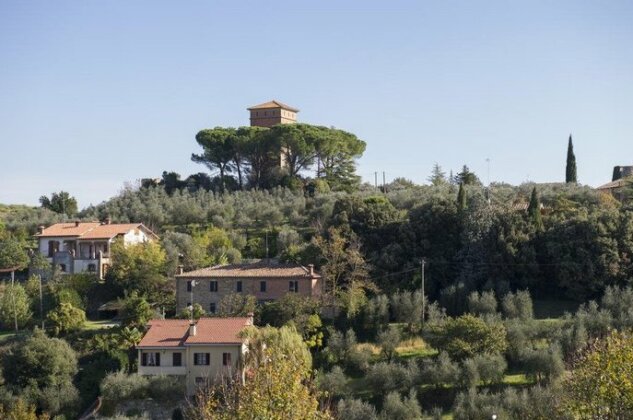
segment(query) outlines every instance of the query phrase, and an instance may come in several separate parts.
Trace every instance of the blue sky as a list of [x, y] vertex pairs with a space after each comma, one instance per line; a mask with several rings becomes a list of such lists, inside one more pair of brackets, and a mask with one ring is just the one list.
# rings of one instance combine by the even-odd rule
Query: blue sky
[[599, 1], [462, 1], [266, 2], [256, 1], [73, 1], [1, 1], [0, 5], [0, 202], [36, 204], [39, 196], [64, 189], [77, 197], [81, 207], [107, 199], [129, 182], [170, 170], [186, 174], [205, 170], [190, 161], [191, 152], [199, 152], [194, 137], [199, 128], [248, 125], [246, 107], [275, 98], [299, 108], [301, 122], [335, 126], [355, 133], [367, 142], [367, 151], [359, 163], [359, 173], [370, 182], [375, 171], [385, 171], [388, 180], [401, 176], [424, 183], [436, 161], [448, 172], [467, 164], [486, 180], [486, 158], [490, 158], [490, 180], [517, 184], [527, 180], [542, 182], [563, 180], [567, 137], [573, 133], [580, 182], [595, 186], [610, 180], [613, 165], [633, 164], [633, 2]]

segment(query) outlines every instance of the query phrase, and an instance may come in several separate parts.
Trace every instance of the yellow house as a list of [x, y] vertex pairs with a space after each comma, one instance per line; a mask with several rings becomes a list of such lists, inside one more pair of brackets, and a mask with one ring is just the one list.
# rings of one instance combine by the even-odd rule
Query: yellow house
[[242, 369], [243, 359], [247, 346], [239, 335], [244, 328], [253, 325], [252, 315], [247, 317], [219, 318], [202, 318], [196, 321], [178, 319], [170, 320], [151, 320], [148, 325], [149, 329], [137, 347], [138, 355], [138, 374], [143, 375], [172, 375], [185, 377], [188, 395], [193, 395], [199, 387], [211, 384], [223, 376], [243, 375]]

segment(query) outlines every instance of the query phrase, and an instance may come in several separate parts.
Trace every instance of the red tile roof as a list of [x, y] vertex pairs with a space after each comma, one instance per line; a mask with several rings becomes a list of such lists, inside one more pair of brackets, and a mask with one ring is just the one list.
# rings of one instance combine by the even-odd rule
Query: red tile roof
[[247, 108], [247, 110], [268, 109], [273, 109], [280, 108], [291, 111], [295, 112], [299, 112], [299, 110], [283, 103], [275, 100], [274, 100], [260, 104]]
[[244, 328], [252, 324], [250, 318], [246, 317], [234, 318], [202, 318], [197, 321], [196, 336], [188, 335], [185, 341], [185, 345], [192, 344], [240, 344], [244, 341], [238, 335]]
[[120, 234], [125, 234], [134, 229], [139, 229], [143, 230], [150, 236], [158, 237], [155, 234], [141, 223], [113, 224], [103, 224], [99, 222], [74, 222], [70, 223], [58, 223], [45, 228], [42, 232], [35, 235], [37, 237], [52, 237], [71, 236], [80, 239], [110, 239]]
[[181, 347], [183, 344], [189, 329], [189, 320], [177, 319], [172, 320], [152, 320], [148, 322], [149, 328], [137, 347]]
[[245, 264], [231, 264], [208, 267], [192, 271], [177, 275], [177, 277], [190, 277], [195, 278], [199, 277], [226, 278], [244, 278], [248, 277], [277, 278], [320, 278], [321, 276], [315, 272], [311, 275], [309, 269], [297, 264], [284, 264], [269, 262], [263, 260], [255, 263]]
[[196, 336], [189, 336], [189, 329], [190, 321], [184, 319], [162, 320], [152, 320], [148, 323], [149, 329], [137, 347], [141, 348], [148, 347], [180, 347], [192, 344], [241, 344], [243, 340], [238, 337], [239, 333], [247, 326], [252, 325], [251, 318], [247, 317], [236, 317], [232, 318], [200, 318], [196, 323]]
[[45, 228], [42, 232], [34, 235], [40, 237], [75, 236], [80, 236], [88, 232], [96, 227], [100, 225], [100, 222], [73, 222], [69, 223], [57, 223]]

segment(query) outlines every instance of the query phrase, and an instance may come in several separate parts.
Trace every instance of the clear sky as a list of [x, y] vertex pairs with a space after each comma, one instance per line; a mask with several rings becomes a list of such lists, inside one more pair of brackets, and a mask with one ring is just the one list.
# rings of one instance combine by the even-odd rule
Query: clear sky
[[386, 171], [387, 181], [399, 176], [424, 183], [436, 161], [448, 172], [467, 164], [486, 182], [486, 158], [490, 159], [490, 180], [517, 184], [527, 180], [540, 182], [563, 181], [568, 134], [573, 133], [580, 182], [595, 186], [610, 180], [613, 165], [633, 165], [633, 2], [629, 1], [342, 1], [53, 1], [1, 1], [0, 7], [0, 202], [36, 204], [39, 196], [63, 189], [78, 197], [80, 208], [115, 195], [125, 183], [145, 177], [159, 177], [164, 169], [185, 174], [206, 170], [190, 161], [190, 153], [199, 151], [193, 136], [203, 127], [248, 125], [247, 107], [274, 98], [300, 109], [299, 120], [349, 130], [367, 142], [367, 151], [359, 163], [359, 173], [370, 182], [375, 171]]

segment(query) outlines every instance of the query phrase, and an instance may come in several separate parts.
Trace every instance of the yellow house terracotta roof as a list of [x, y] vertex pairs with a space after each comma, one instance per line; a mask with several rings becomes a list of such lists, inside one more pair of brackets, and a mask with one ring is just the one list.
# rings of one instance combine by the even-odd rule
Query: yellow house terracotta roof
[[299, 110], [283, 103], [275, 100], [274, 100], [267, 102], [247, 108], [247, 110], [268, 109], [282, 108], [283, 109], [295, 112], [299, 112]]
[[46, 228], [42, 232], [35, 235], [37, 237], [76, 237], [79, 239], [110, 239], [120, 234], [125, 234], [134, 229], [140, 229], [144, 231], [149, 235], [157, 238], [157, 235], [141, 223], [113, 224], [103, 224], [99, 222], [73, 222], [71, 223], [57, 223]]
[[80, 239], [109, 239], [121, 234], [125, 234], [132, 230], [137, 229], [143, 230], [151, 236], [155, 236], [155, 234], [145, 227], [140, 223], [133, 223], [129, 224], [106, 224], [100, 225], [92, 230], [83, 235], [82, 235]]
[[88, 232], [96, 227], [100, 225], [100, 222], [72, 222], [70, 223], [57, 223], [46, 228], [42, 232], [34, 235], [40, 237], [47, 237], [70, 236], [80, 236]]
[[190, 321], [186, 319], [154, 320], [149, 321], [148, 325], [149, 329], [137, 346], [138, 348], [155, 347], [181, 347], [191, 344], [240, 344], [244, 341], [239, 337], [240, 332], [246, 327], [252, 325], [252, 319], [249, 317], [232, 317], [230, 318], [200, 318], [196, 323], [196, 334], [193, 336], [189, 334]]
[[239, 333], [246, 327], [252, 325], [251, 318], [247, 317], [236, 317], [232, 318], [201, 318], [197, 321], [196, 328], [196, 336], [188, 335], [184, 344], [239, 344], [244, 341], [239, 337]]
[[245, 264], [231, 264], [208, 267], [188, 272], [178, 275], [175, 277], [194, 278], [204, 277], [217, 278], [246, 278], [251, 277], [274, 278], [320, 278], [321, 276], [315, 272], [311, 275], [309, 269], [297, 264], [289, 264], [269, 263], [263, 260], [255, 263]]

